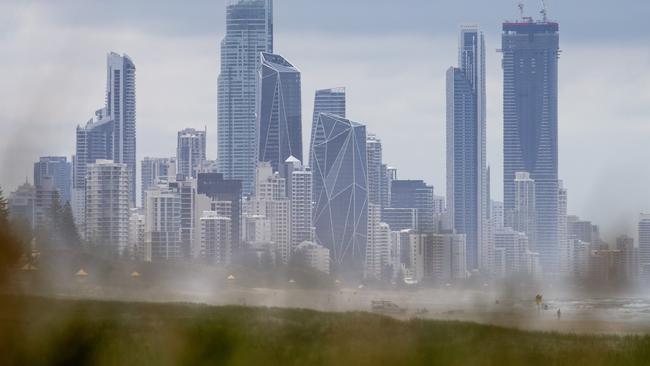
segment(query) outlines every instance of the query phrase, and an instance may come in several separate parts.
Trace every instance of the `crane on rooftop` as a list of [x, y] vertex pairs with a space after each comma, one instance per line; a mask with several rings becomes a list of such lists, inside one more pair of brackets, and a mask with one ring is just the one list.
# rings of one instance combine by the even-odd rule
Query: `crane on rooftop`
[[542, 8], [540, 12], [542, 16], [543, 20], [543, 22], [547, 22], [547, 9], [545, 0], [541, 0], [541, 2]]

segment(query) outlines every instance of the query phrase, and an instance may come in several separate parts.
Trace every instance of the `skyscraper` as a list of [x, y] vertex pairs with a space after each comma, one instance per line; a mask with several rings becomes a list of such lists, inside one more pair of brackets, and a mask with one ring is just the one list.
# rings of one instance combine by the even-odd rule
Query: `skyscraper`
[[145, 243], [151, 261], [160, 261], [177, 260], [182, 257], [181, 242], [181, 198], [179, 193], [171, 189], [167, 185], [161, 184], [145, 191]]
[[303, 157], [302, 140], [302, 131], [301, 78], [300, 71], [279, 54], [261, 53], [261, 63], [258, 73], [257, 111], [256, 109], [259, 148], [258, 153], [258, 160], [262, 162], [270, 162], [274, 171], [279, 171], [279, 167], [290, 155], [301, 161]]
[[[346, 118], [346, 92], [344, 87], [340, 87], [336, 88], [318, 90], [315, 92], [315, 96], [310, 141], [310, 155], [313, 150], [314, 134], [320, 113], [327, 113]], [[313, 157], [310, 156], [310, 165], [313, 165]]]
[[503, 24], [502, 43], [504, 85], [503, 90], [504, 136], [504, 202], [506, 211], [515, 207], [515, 172], [527, 171], [535, 182], [537, 221], [536, 249], [540, 255], [540, 261], [545, 274], [555, 274], [559, 265], [558, 210], [558, 61], [559, 51], [559, 23], [544, 21], [537, 21], [527, 18], [518, 22], [507, 22]]
[[[256, 105], [256, 84], [257, 72], [260, 61], [260, 52], [273, 52], [273, 0], [238, 0], [229, 2], [226, 8], [226, 34], [221, 43], [221, 70], [218, 80], [218, 158], [219, 170], [226, 180], [238, 180], [242, 182], [244, 194], [253, 194], [257, 157], [257, 134], [255, 113]], [[233, 232], [233, 238], [237, 234]]]
[[256, 177], [256, 189], [255, 198], [253, 202], [256, 210], [255, 214], [259, 216], [264, 216], [270, 221], [271, 229], [271, 240], [273, 244], [271, 249], [274, 255], [284, 264], [288, 263], [291, 252], [291, 203], [287, 195], [287, 180], [281, 176], [278, 172], [273, 172], [272, 167], [270, 162], [258, 162]]
[[116, 163], [126, 163], [129, 182], [129, 202], [134, 208], [136, 193], [136, 120], [135, 69], [134, 63], [127, 55], [121, 56], [116, 53], [112, 52], [107, 55], [107, 79], [105, 107], [96, 111], [95, 116], [86, 123], [84, 127], [77, 126], [76, 133], [76, 153], [73, 159], [73, 186], [71, 198], [75, 220], [79, 226], [84, 224], [86, 176], [87, 166], [94, 163], [98, 160], [111, 160]]
[[36, 224], [36, 188], [27, 182], [25, 182], [9, 195], [8, 200], [9, 215], [12, 220], [17, 219], [21, 219], [26, 221], [33, 230]]
[[202, 162], [206, 160], [206, 141], [207, 129], [203, 131], [199, 131], [192, 128], [188, 128], [178, 132], [177, 139], [177, 175], [180, 175], [185, 178], [197, 178], [197, 168]]
[[368, 195], [369, 203], [377, 205], [381, 207], [382, 203], [382, 186], [385, 181], [382, 175], [382, 147], [381, 140], [373, 134], [368, 134], [366, 142], [367, 158], [368, 165], [367, 169], [368, 185]]
[[316, 241], [330, 250], [335, 268], [339, 271], [361, 273], [366, 253], [368, 208], [367, 203], [368, 198], [366, 169], [367, 165], [366, 140], [366, 126], [332, 114], [320, 113], [316, 125], [312, 147], [313, 199], [315, 203], [314, 218]]
[[638, 256], [640, 276], [639, 277], [644, 287], [650, 287], [650, 214], [641, 214], [639, 218], [638, 227]]
[[291, 202], [291, 243], [293, 252], [302, 242], [309, 241], [313, 241], [313, 221], [313, 207], [312, 200], [313, 176], [310, 169], [303, 166], [299, 160], [293, 157], [291, 157], [285, 161], [285, 170], [284, 175], [287, 181], [287, 196]]
[[135, 66], [131, 59], [126, 55], [121, 56], [111, 51], [107, 57], [107, 76], [106, 106], [107, 116], [113, 119], [114, 123], [113, 140], [113, 160], [117, 163], [126, 164], [128, 173], [130, 204], [135, 207], [136, 191], [136, 104]]
[[44, 177], [52, 177], [55, 188], [58, 190], [59, 198], [61, 203], [69, 202], [71, 198], [72, 178], [72, 167], [70, 162], [68, 162], [66, 157], [42, 157], [34, 165], [34, 185], [37, 187], [41, 185]]
[[128, 244], [130, 211], [129, 204], [129, 174], [126, 164], [115, 163], [109, 160], [99, 160], [92, 164], [88, 165], [85, 194], [85, 238], [92, 245], [102, 248], [106, 252], [114, 254], [124, 254]]
[[433, 202], [434, 190], [432, 186], [428, 185], [423, 180], [393, 180], [391, 191], [391, 208], [409, 208], [417, 210], [417, 231], [421, 233], [434, 233], [434, 215], [433, 210], [434, 206]]
[[487, 242], [487, 224], [488, 202], [486, 162], [485, 77], [485, 47], [483, 34], [475, 26], [464, 26], [460, 33], [459, 56], [459, 67], [447, 70], [447, 197], [450, 225], [457, 233], [466, 235], [468, 269], [477, 269], [486, 267], [483, 259], [486, 255], [484, 246]]
[[141, 162], [141, 199], [142, 207], [144, 207], [144, 199], [145, 201], [144, 193], [147, 189], [156, 185], [160, 181], [167, 181], [169, 182], [175, 180], [176, 176], [176, 158], [157, 158], [145, 157]]

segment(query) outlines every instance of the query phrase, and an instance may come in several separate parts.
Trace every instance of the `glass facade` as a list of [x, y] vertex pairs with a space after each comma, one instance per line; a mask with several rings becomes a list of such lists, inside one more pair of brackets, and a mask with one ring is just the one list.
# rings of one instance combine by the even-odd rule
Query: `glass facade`
[[545, 274], [556, 273], [559, 260], [558, 215], [558, 63], [559, 49], [559, 27], [557, 23], [525, 21], [520, 23], [503, 23], [502, 43], [504, 86], [503, 95], [504, 127], [504, 199], [505, 211], [512, 211], [515, 206], [515, 172], [529, 172], [531, 177], [535, 182], [535, 197], [537, 221], [536, 250], [540, 255], [540, 263]]
[[485, 100], [485, 48], [483, 34], [475, 26], [463, 26], [460, 33], [459, 56], [459, 67], [449, 69], [447, 73], [447, 198], [452, 228], [458, 233], [466, 235], [467, 269], [478, 269], [487, 266], [489, 254], [484, 246], [487, 242], [487, 207], [489, 196], [487, 189]]
[[[315, 91], [315, 97], [311, 132], [310, 143], [310, 152], [313, 151], [314, 134], [320, 113], [328, 113], [345, 118], [346, 116], [346, 93], [345, 88], [341, 87], [340, 88], [324, 89]], [[310, 164], [312, 164], [313, 159], [310, 155]]]
[[312, 148], [313, 198], [315, 204], [314, 221], [316, 241], [330, 250], [335, 270], [343, 272], [353, 272], [362, 273], [367, 241], [368, 202], [366, 136], [366, 127], [336, 115], [320, 113], [316, 124]]
[[257, 115], [258, 142], [259, 146], [258, 159], [262, 162], [270, 162], [274, 172], [279, 170], [280, 164], [292, 156], [302, 162], [303, 157], [302, 141], [301, 84], [301, 72], [281, 56], [262, 52], [260, 68], [258, 72]]
[[256, 84], [257, 72], [260, 62], [260, 52], [273, 52], [273, 21], [272, 0], [240, 0], [231, 2], [226, 8], [226, 35], [221, 44], [221, 72], [218, 78], [218, 169], [228, 181], [234, 179], [242, 181], [244, 194], [251, 195], [254, 191], [255, 171], [257, 159], [257, 135], [255, 111], [256, 107]]

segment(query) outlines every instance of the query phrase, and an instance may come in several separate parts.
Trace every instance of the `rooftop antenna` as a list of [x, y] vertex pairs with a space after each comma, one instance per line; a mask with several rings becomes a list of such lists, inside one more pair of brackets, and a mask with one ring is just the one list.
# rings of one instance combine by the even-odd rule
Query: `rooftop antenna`
[[547, 22], [547, 9], [546, 5], [545, 0], [541, 0], [541, 1], [542, 8], [540, 12], [542, 15], [544, 23], [545, 22]]
[[524, 16], [524, 3], [522, 2], [518, 2], [518, 6], [517, 4], [520, 14], [520, 16], [523, 20]]

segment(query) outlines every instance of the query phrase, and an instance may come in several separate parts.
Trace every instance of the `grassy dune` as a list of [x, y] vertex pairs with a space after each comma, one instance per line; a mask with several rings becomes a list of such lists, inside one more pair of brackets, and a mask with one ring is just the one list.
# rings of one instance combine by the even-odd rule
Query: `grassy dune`
[[233, 307], [214, 307], [184, 304], [163, 304], [75, 301], [4, 296], [0, 298], [0, 365], [62, 365], [85, 364], [116, 365], [430, 365], [650, 365], [650, 337], [583, 336], [528, 332], [467, 323], [414, 320], [406, 322], [366, 313], [333, 314], [314, 311]]

